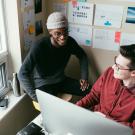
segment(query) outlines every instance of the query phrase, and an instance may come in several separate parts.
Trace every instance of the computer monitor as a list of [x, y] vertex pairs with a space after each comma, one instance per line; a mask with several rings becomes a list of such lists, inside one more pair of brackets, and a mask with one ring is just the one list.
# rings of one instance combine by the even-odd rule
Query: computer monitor
[[71, 103], [63, 100], [57, 97], [51, 95], [40, 90], [36, 90], [36, 92], [41, 111], [41, 114], [43, 118], [43, 125], [46, 131], [52, 135], [132, 135], [132, 130], [128, 127], [118, 123], [112, 120], [106, 118], [94, 113], [95, 112], [90, 111], [78, 106]]

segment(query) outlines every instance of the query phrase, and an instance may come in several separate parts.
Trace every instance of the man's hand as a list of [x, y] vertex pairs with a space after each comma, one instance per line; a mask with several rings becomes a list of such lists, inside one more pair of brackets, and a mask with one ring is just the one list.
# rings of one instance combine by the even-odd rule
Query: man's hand
[[80, 79], [80, 90], [81, 88], [83, 92], [84, 91], [87, 89], [88, 89], [89, 85], [88, 81], [83, 79]]

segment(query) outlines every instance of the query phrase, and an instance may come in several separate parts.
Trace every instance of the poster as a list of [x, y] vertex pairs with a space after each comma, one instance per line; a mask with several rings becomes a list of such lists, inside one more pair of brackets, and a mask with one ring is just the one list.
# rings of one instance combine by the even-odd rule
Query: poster
[[90, 46], [92, 45], [92, 28], [90, 26], [80, 25], [69, 24], [69, 36], [73, 37], [77, 42], [79, 45], [83, 45]]
[[94, 25], [97, 26], [112, 27], [116, 28], [120, 28], [122, 23], [123, 15], [124, 7], [120, 6], [101, 4], [97, 4], [96, 7], [95, 16]]
[[121, 37], [120, 45], [126, 45], [135, 44], [135, 33], [123, 33], [122, 32]]
[[112, 50], [117, 51], [119, 47], [120, 41], [120, 35], [121, 33], [117, 31], [112, 30], [98, 29], [94, 29], [93, 36], [93, 48], [96, 48], [108, 50]]
[[83, 24], [92, 25], [93, 19], [93, 4], [85, 2], [77, 2], [73, 4], [74, 3], [70, 2], [68, 4], [68, 21], [72, 23]]

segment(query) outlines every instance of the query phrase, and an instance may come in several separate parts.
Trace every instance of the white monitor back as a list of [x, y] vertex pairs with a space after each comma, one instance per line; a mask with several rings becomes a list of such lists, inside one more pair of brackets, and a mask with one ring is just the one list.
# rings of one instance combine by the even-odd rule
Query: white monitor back
[[79, 107], [78, 106], [63, 100], [44, 92], [39, 90], [36, 90], [36, 92], [41, 111], [41, 114], [43, 118], [43, 123], [45, 130], [51, 134], [56, 135], [132, 135], [132, 130], [128, 127], [111, 120], [101, 116], [83, 108]]

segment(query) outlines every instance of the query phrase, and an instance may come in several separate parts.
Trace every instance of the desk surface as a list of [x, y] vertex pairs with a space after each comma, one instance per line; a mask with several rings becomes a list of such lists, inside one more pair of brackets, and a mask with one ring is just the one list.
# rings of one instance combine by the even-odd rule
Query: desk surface
[[43, 130], [45, 134], [45, 135], [49, 135], [50, 134], [46, 131], [45, 130], [43, 126], [41, 112], [32, 122], [41, 127]]

